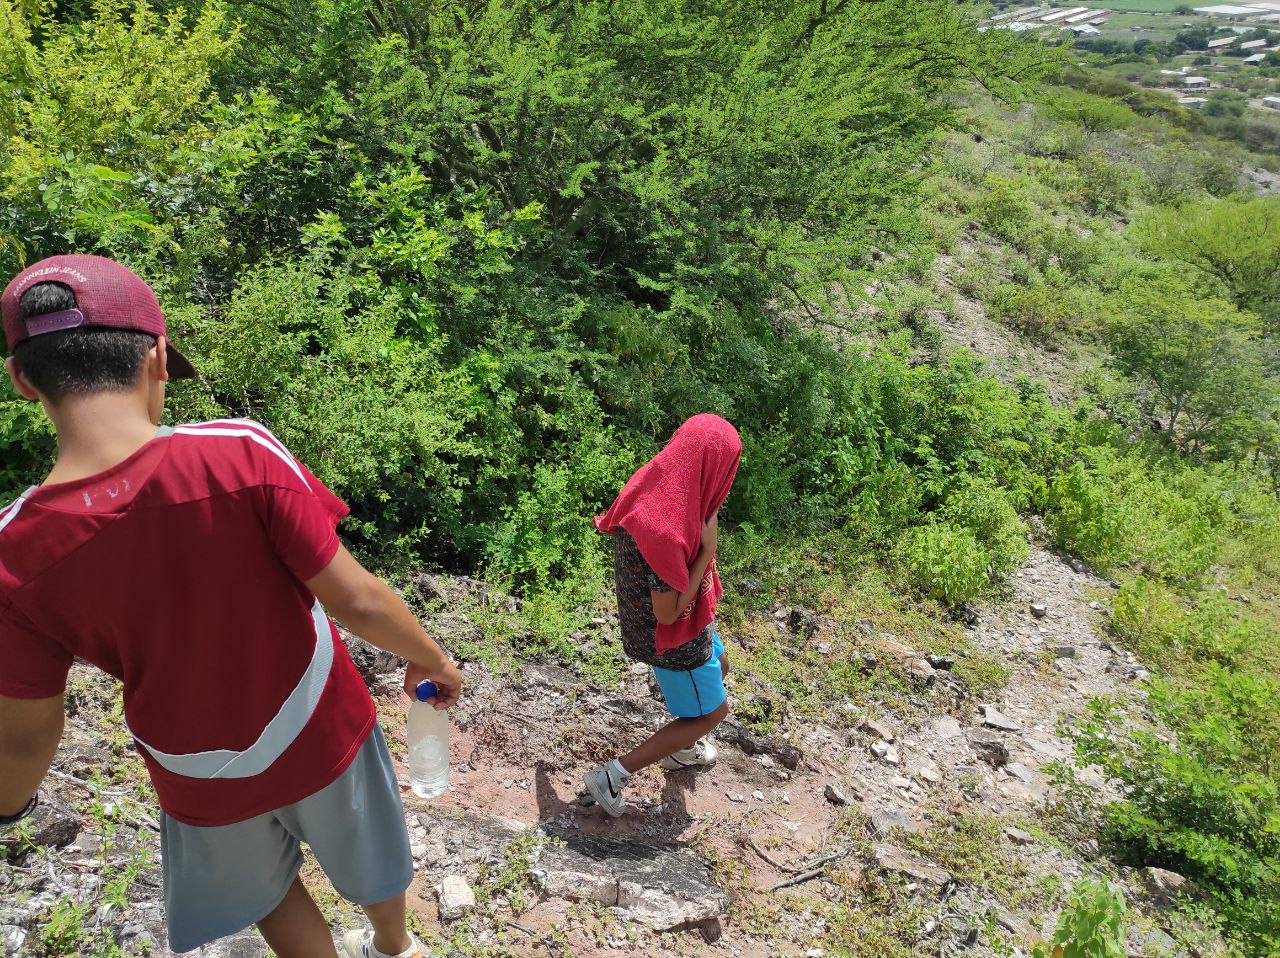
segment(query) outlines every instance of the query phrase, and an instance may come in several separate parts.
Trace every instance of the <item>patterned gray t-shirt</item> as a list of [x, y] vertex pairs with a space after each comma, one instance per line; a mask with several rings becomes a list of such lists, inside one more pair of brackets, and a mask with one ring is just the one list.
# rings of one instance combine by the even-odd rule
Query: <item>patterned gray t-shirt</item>
[[658, 623], [653, 611], [651, 593], [673, 591], [673, 587], [660, 578], [645, 561], [634, 539], [625, 529], [619, 528], [614, 536], [615, 581], [624, 653], [634, 660], [665, 669], [683, 671], [699, 667], [707, 662], [711, 656], [713, 628], [710, 624], [693, 640], [664, 653], [657, 653], [655, 637]]

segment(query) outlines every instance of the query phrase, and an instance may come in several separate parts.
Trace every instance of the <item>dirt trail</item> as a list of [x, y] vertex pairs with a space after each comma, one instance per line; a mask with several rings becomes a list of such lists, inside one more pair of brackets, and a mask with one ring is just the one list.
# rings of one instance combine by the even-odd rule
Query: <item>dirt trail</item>
[[[711, 944], [694, 932], [663, 936], [663, 954], [800, 955], [811, 953], [819, 930], [808, 902], [827, 893], [824, 879], [773, 892], [795, 867], [848, 844], [851, 831], [865, 842], [900, 838], [903, 832], [941, 831], [975, 808], [1016, 821], [1034, 822], [1052, 793], [1045, 766], [1071, 752], [1058, 730], [1060, 720], [1080, 715], [1088, 695], [1140, 695], [1141, 672], [1124, 653], [1115, 653], [1098, 631], [1100, 599], [1110, 592], [1109, 584], [1043, 548], [1035, 548], [1025, 567], [1011, 581], [1007, 600], [981, 607], [970, 635], [977, 649], [999, 656], [1010, 672], [1009, 684], [993, 699], [951, 712], [921, 709], [904, 716], [882, 715], [878, 724], [894, 738], [885, 758], [872, 752], [876, 733], [846, 733], [823, 725], [792, 724], [787, 735], [804, 753], [798, 768], [789, 771], [769, 755], [750, 756], [727, 744], [718, 765], [704, 773], [645, 771], [627, 789], [630, 808], [619, 821], [575, 803], [582, 771], [655, 728], [666, 715], [638, 669], [620, 691], [588, 690], [574, 674], [548, 665], [529, 665], [515, 690], [507, 681], [476, 675], [466, 708], [459, 714], [454, 749], [455, 788], [442, 804], [453, 811], [498, 816], [565, 835], [607, 836], [667, 847], [689, 846], [735, 874], [731, 907]], [[978, 887], [957, 894], [972, 926], [983, 913], [994, 913], [1014, 937], [1050, 931], [1053, 915], [1006, 910]], [[1016, 853], [1030, 862], [1032, 876], [1077, 877], [1084, 866], [1058, 843], [1034, 841]], [[547, 896], [519, 916], [519, 924], [535, 932], [564, 925], [573, 906]], [[622, 939], [595, 940], [570, 930], [571, 954], [588, 955], [615, 951]], [[847, 880], [874, 865], [855, 853], [833, 865], [832, 873]], [[983, 705], [994, 705], [1012, 727], [1002, 730], [984, 723]], [[763, 911], [776, 916], [781, 901], [783, 920], [763, 932], [750, 917]], [[513, 954], [543, 954], [536, 940], [509, 939]], [[999, 741], [1008, 752], [994, 764], [986, 756], [986, 740]], [[453, 862], [434, 862], [420, 883], [426, 886]], [[836, 804], [826, 794], [829, 785], [852, 801], [847, 809]], [[425, 886], [420, 897], [431, 920], [433, 895]]]

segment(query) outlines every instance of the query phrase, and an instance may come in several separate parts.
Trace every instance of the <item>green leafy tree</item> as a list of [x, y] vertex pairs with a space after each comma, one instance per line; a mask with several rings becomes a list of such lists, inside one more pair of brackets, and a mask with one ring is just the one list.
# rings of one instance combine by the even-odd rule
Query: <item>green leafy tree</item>
[[181, 240], [173, 222], [160, 208], [173, 201], [174, 182], [193, 172], [185, 159], [185, 145], [203, 138], [202, 115], [211, 98], [211, 77], [239, 40], [222, 7], [212, 2], [190, 19], [180, 11], [161, 13], [145, 0], [97, 0], [84, 21], [65, 25], [45, 17], [43, 4], [15, 5], [11, 0], [0, 0], [0, 156], [0, 269], [9, 274], [22, 263], [62, 248], [117, 253], [137, 260], [181, 258]]
[[1177, 448], [1194, 453], [1212, 452], [1221, 455], [1250, 447], [1268, 403], [1269, 388], [1264, 373], [1257, 322], [1225, 301], [1199, 295], [1173, 278], [1133, 285], [1120, 299], [1119, 312], [1110, 322], [1108, 336], [1116, 369], [1137, 383], [1141, 408]]
[[1157, 209], [1141, 222], [1134, 234], [1139, 244], [1153, 254], [1182, 263], [1219, 282], [1239, 308], [1256, 312], [1269, 324], [1280, 322], [1280, 198], [1231, 196], [1220, 200], [1207, 200], [1177, 208]]

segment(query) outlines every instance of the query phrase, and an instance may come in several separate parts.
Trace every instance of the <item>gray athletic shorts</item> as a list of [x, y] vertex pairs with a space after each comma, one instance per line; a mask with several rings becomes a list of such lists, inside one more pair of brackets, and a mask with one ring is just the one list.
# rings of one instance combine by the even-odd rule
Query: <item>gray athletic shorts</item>
[[161, 831], [167, 927], [171, 949], [180, 953], [191, 950], [254, 925], [273, 911], [286, 895], [303, 862], [301, 843], [307, 842], [337, 892], [358, 906], [392, 899], [407, 889], [413, 878], [412, 860], [401, 799], [394, 768], [380, 729], [376, 724], [349, 768], [335, 782], [301, 801], [233, 825], [208, 827], [190, 826], [162, 814]]

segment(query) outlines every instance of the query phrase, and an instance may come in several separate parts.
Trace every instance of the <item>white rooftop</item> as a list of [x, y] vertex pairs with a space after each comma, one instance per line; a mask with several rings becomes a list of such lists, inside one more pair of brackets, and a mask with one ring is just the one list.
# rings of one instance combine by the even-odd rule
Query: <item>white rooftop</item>
[[1264, 39], [1257, 39], [1255, 40], [1247, 41], [1241, 44], [1241, 49], [1256, 49], [1265, 47], [1267, 41]]
[[1038, 8], [1034, 6], [1027, 6], [995, 15], [990, 18], [993, 22], [998, 21], [1015, 19], [1032, 12], [1036, 11]]
[[1270, 7], [1225, 5], [1219, 5], [1195, 8], [1195, 12], [1200, 13], [1233, 16], [1267, 12]]
[[1207, 45], [1209, 49], [1214, 49], [1234, 44], [1238, 38], [1233, 36], [1234, 37], [1226, 37], [1213, 40], [1210, 40]]
[[1056, 9], [1040, 18], [1044, 23], [1053, 22], [1076, 14], [1089, 12], [1089, 7], [1076, 7], [1064, 9]]

